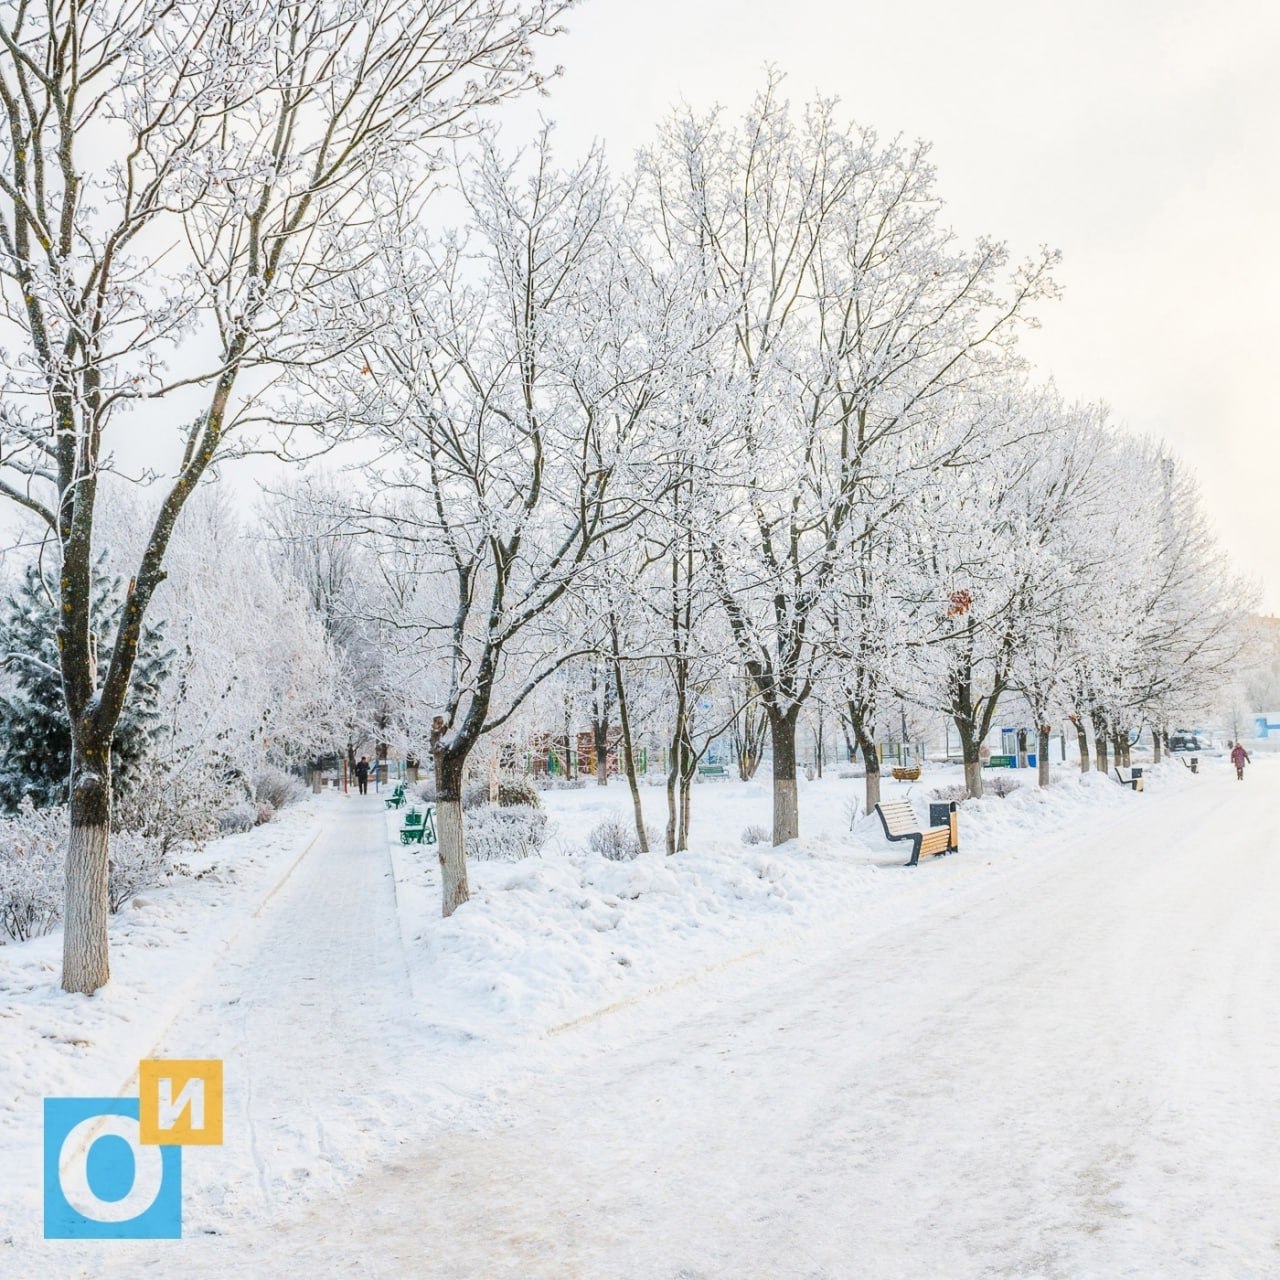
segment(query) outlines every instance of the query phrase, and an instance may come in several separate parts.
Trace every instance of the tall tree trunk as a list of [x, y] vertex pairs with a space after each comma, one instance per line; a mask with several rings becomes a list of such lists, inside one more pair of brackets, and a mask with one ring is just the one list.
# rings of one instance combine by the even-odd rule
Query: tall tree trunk
[[449, 753], [441, 749], [438, 742], [440, 728], [438, 723], [431, 733], [437, 792], [436, 808], [438, 849], [442, 888], [442, 915], [446, 918], [470, 898], [465, 856], [465, 842], [461, 799], [466, 762], [472, 743], [458, 744]]
[[613, 672], [620, 719], [622, 762], [632, 800], [638, 845], [641, 852], [649, 852], [641, 797], [635, 763], [635, 756], [629, 716], [629, 708], [621, 666], [618, 656], [618, 641], [616, 625], [611, 618], [611, 635], [614, 651]]
[[679, 790], [679, 816], [677, 838], [677, 851], [687, 850], [691, 812], [692, 781], [696, 770], [696, 765], [691, 752], [686, 758], [687, 772], [681, 774]]
[[1153, 726], [1152, 730], [1153, 750], [1153, 764], [1160, 764], [1162, 759], [1161, 740], [1161, 736], [1160, 729]]
[[1042, 722], [1038, 727], [1037, 750], [1037, 762], [1038, 786], [1044, 788], [1050, 786], [1049, 753], [1051, 726]]
[[110, 741], [94, 740], [94, 734], [73, 731], [70, 801], [70, 834], [66, 863], [66, 904], [64, 925], [62, 989], [90, 995], [109, 981], [108, 896], [111, 782]]
[[962, 756], [966, 791], [971, 798], [980, 798], [983, 794], [982, 763], [980, 753], [980, 745], [970, 734], [961, 730]]
[[[767, 718], [761, 711], [758, 705], [745, 705], [735, 719], [732, 733], [739, 776], [742, 781], [750, 781], [757, 771], [763, 752], [763, 745], [768, 726]], [[748, 697], [754, 688], [748, 679]]]
[[874, 743], [860, 716], [855, 715], [851, 709], [850, 718], [857, 745], [861, 753], [865, 768], [865, 793], [866, 815], [872, 814], [876, 805], [880, 803], [881, 795], [881, 777], [879, 757]]
[[769, 722], [773, 763], [773, 845], [778, 846], [798, 837], [798, 789], [796, 759], [796, 742], [799, 705], [795, 704], [787, 713], [781, 714], [769, 708]]
[[1079, 767], [1082, 774], [1090, 771], [1090, 753], [1087, 729], [1082, 718], [1074, 715], [1071, 719], [1076, 732], [1079, 758]]
[[1095, 733], [1094, 745], [1095, 753], [1095, 767], [1096, 771], [1105, 775], [1109, 772], [1109, 765], [1107, 737], [1104, 729], [1097, 729]]
[[596, 768], [597, 784], [602, 787], [607, 786], [608, 778], [608, 735], [609, 723], [607, 719], [602, 721], [597, 719], [593, 725], [593, 733], [596, 756]]

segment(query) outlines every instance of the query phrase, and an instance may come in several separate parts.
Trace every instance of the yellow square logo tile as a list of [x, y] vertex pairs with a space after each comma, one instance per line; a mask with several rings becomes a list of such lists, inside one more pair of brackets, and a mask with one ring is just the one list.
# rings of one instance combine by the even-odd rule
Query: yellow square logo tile
[[221, 1060], [142, 1060], [139, 1065], [139, 1141], [146, 1145], [220, 1145], [223, 1140], [223, 1064]]

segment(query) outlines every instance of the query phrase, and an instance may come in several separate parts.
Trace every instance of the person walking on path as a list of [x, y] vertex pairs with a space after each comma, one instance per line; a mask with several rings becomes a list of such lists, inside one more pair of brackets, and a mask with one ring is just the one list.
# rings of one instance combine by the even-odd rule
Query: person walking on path
[[355, 766], [355, 772], [357, 780], [359, 794], [366, 795], [367, 791], [370, 766], [367, 757], [362, 756]]
[[1243, 780], [1245, 763], [1250, 762], [1250, 757], [1241, 742], [1237, 741], [1230, 754], [1231, 763], [1235, 766], [1238, 780]]

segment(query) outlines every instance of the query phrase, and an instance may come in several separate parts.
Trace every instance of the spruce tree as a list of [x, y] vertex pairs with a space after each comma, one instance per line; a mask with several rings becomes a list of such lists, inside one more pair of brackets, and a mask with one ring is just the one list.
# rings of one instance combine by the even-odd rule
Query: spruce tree
[[[33, 563], [0, 606], [0, 663], [10, 676], [0, 697], [0, 810], [14, 812], [25, 794], [40, 808], [67, 802], [71, 759], [71, 737], [61, 688], [55, 632], [57, 594]], [[112, 742], [113, 789], [117, 797], [137, 783], [159, 722], [159, 691], [173, 655], [163, 647], [163, 626], [144, 626], [130, 685], [130, 694]], [[110, 636], [116, 635], [122, 604], [122, 581], [105, 574], [100, 560], [94, 571], [92, 612], [95, 636], [104, 668]]]

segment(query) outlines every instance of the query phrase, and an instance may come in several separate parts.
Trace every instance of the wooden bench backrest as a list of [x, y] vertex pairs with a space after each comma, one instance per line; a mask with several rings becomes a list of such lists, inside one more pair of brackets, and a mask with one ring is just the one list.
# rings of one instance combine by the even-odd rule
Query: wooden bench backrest
[[895, 836], [923, 830], [923, 826], [915, 814], [909, 801], [905, 800], [883, 802], [878, 806], [883, 816], [883, 820], [889, 833]]

